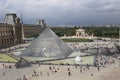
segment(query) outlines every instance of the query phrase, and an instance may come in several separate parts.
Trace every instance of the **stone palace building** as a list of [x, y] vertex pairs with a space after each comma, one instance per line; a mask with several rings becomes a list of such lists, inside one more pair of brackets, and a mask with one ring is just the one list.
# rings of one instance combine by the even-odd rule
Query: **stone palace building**
[[8, 14], [7, 13], [4, 19], [4, 22], [2, 23], [0, 23], [0, 48], [3, 48], [18, 44], [22, 43], [23, 42], [23, 38], [31, 37], [32, 34], [38, 34], [40, 33], [42, 29], [41, 30], [42, 26], [42, 22], [45, 22], [42, 20], [37, 20], [37, 24], [32, 25], [30, 24], [22, 24], [20, 18], [18, 18], [16, 14], [12, 13]]
[[2, 48], [13, 45], [17, 44], [22, 42], [22, 28], [20, 22], [20, 18], [19, 18], [14, 14], [6, 14], [5, 18], [4, 23], [0, 23], [0, 48]]

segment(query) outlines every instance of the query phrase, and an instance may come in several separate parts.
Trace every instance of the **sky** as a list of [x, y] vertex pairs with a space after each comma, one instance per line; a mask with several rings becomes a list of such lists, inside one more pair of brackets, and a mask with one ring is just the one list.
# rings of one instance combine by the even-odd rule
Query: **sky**
[[5, 14], [8, 13], [16, 13], [18, 17], [21, 17], [21, 12], [23, 15], [23, 22], [27, 24], [35, 24], [37, 19], [44, 19], [48, 25], [105, 25], [116, 24], [120, 24], [120, 0], [0, 0], [0, 22], [3, 22]]

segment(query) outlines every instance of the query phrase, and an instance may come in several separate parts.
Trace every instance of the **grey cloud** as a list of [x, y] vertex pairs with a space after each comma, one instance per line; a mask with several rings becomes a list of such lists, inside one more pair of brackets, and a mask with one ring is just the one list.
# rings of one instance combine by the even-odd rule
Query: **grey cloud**
[[120, 1], [118, 0], [93, 0], [87, 4], [87, 8], [88, 8], [95, 11], [100, 11], [98, 12], [102, 11], [101, 12], [105, 11], [106, 13], [106, 11], [111, 12], [109, 11], [113, 12], [118, 11], [120, 10]]
[[[2, 16], [9, 12], [13, 12], [18, 14], [20, 17], [20, 13], [22, 12], [24, 17], [24, 21], [27, 23], [34, 23], [37, 18], [42, 18], [47, 20], [48, 24], [100, 24], [98, 23], [103, 24], [101, 23], [105, 24], [104, 22], [108, 23], [106, 24], [119, 20], [120, 6], [120, 1], [118, 0], [1, 0], [0, 3], [0, 11], [3, 13], [0, 13]], [[0, 18], [2, 18], [1, 15]], [[114, 16], [116, 17], [111, 17]]]

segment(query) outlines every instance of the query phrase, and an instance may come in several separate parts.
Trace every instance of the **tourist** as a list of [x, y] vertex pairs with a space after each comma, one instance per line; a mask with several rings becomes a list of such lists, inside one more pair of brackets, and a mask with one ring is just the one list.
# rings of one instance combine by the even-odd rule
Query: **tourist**
[[77, 69], [77, 64], [75, 64], [75, 68]]
[[34, 71], [35, 77], [37, 75], [35, 69]]
[[49, 72], [47, 72], [47, 76], [49, 76]]
[[68, 76], [71, 76], [71, 72], [69, 70], [68, 72]]
[[100, 71], [100, 66], [99, 67], [98, 65], [97, 70]]
[[24, 80], [28, 80], [24, 74], [23, 79]]
[[70, 71], [70, 68], [68, 68], [68, 71]]
[[57, 70], [55, 70], [55, 73], [57, 73]]
[[93, 76], [93, 73], [91, 73], [91, 76]]
[[82, 66], [80, 66], [80, 73], [82, 73]]
[[43, 75], [42, 71], [40, 71], [40, 75]]
[[3, 77], [5, 75], [4, 71], [3, 73]]
[[3, 65], [3, 69], [5, 64], [1, 64]]
[[114, 58], [112, 62], [114, 65], [115, 61]]
[[50, 65], [49, 70], [52, 70], [51, 66]]
[[86, 64], [86, 67], [89, 71], [89, 66], [90, 65]]
[[38, 63], [38, 64], [40, 68], [40, 63]]

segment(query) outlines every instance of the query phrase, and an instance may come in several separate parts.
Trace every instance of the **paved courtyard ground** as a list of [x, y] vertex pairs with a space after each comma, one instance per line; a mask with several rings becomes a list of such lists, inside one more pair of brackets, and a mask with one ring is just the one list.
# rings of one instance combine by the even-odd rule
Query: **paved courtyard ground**
[[[80, 66], [77, 66], [77, 68], [74, 66], [69, 66], [53, 65], [32, 65], [32, 67], [17, 69], [14, 67], [10, 68], [12, 69], [5, 68], [3, 67], [3, 63], [0, 63], [0, 80], [18, 80], [16, 79], [21, 78], [21, 80], [23, 80], [24, 74], [27, 79], [28, 80], [119, 80], [120, 78], [120, 72], [119, 61], [120, 60], [116, 59], [110, 57], [109, 59], [110, 63], [106, 65], [104, 66], [106, 67], [100, 67], [100, 71], [98, 71], [97, 67], [91, 67], [88, 69], [87, 70], [86, 66], [82, 66], [82, 72], [80, 72]], [[4, 65], [12, 65], [12, 66], [15, 64], [4, 63]], [[71, 76], [68, 75], [68, 67], [71, 74]], [[114, 64], [110, 62], [114, 59], [115, 61], [115, 63]], [[51, 66], [51, 70], [50, 68]], [[3, 73], [4, 71], [4, 75]]]
[[[26, 78], [28, 80], [120, 80], [120, 60], [116, 59], [118, 58], [109, 57], [108, 63], [104, 66], [99, 67], [99, 69], [98, 71], [98, 67], [90, 66], [89, 69], [84, 66], [80, 67], [82, 66], [77, 66], [77, 69], [76, 66], [58, 65], [39, 65], [41, 66], [34, 64], [32, 66], [32, 67], [23, 68], [17, 69], [14, 67], [15, 63], [0, 63], [0, 80], [23, 80], [23, 78]], [[86, 47], [98, 47], [98, 44], [96, 43], [90, 43], [89, 46], [86, 42], [85, 44], [81, 45], [83, 44], [75, 44], [71, 46], [76, 49], [75, 50], [75, 51], [79, 51], [79, 47], [80, 49], [84, 48], [86, 49]], [[112, 43], [105, 44], [100, 42], [99, 47], [103, 46], [108, 47], [110, 47], [111, 50], [116, 50], [115, 46], [114, 49], [112, 48], [111, 47], [113, 47], [113, 45], [107, 46]], [[96, 53], [96, 51], [94, 50], [86, 50], [88, 51], [92, 53]], [[61, 63], [61, 61], [57, 61], [54, 63]], [[20, 54], [17, 50], [15, 53], [14, 51], [15, 55], [17, 51], [18, 55]], [[68, 61], [66, 59], [66, 62], [71, 62], [74, 60]], [[86, 61], [90, 61], [87, 57]], [[77, 53], [73, 55], [71, 56], [76, 56]], [[113, 59], [115, 63], [113, 65]], [[10, 59], [8, 58], [6, 59], [4, 60], [6, 60]], [[92, 60], [91, 63], [94, 60], [90, 59]], [[3, 60], [3, 58], [0, 59]], [[82, 73], [81, 71], [82, 69]]]

